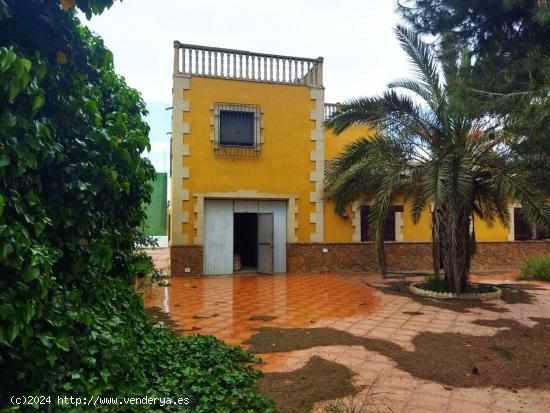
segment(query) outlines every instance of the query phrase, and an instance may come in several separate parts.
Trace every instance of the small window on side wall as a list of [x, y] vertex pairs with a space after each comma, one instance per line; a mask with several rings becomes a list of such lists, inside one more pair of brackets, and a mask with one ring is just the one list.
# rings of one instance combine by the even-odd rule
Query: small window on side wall
[[[390, 207], [388, 214], [385, 219], [383, 225], [384, 237], [384, 241], [396, 241], [396, 212], [403, 212], [403, 206], [399, 205], [395, 205]], [[369, 205], [363, 205], [360, 209], [361, 237], [361, 242], [372, 241], [373, 239], [373, 235], [370, 230], [370, 209]]]
[[548, 234], [544, 231], [539, 228], [530, 225], [521, 207], [516, 207], [512, 210], [514, 211], [513, 217], [514, 223], [514, 241], [539, 240], [548, 238]]
[[261, 111], [259, 105], [241, 104], [217, 103], [214, 107], [214, 148], [217, 155], [248, 156], [258, 156], [261, 146]]

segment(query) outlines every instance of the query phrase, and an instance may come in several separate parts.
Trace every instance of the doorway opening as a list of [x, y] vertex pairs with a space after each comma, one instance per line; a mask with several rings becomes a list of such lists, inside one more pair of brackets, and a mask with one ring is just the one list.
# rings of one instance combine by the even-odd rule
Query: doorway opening
[[234, 248], [234, 272], [244, 273], [257, 271], [258, 257], [258, 214], [254, 213], [234, 213], [234, 220], [233, 244]]

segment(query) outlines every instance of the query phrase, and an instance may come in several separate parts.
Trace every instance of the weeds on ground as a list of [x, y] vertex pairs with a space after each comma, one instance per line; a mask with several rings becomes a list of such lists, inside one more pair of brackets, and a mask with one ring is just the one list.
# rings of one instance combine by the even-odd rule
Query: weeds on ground
[[510, 360], [513, 358], [513, 354], [512, 349], [499, 344], [494, 344], [492, 347], [492, 349], [499, 352], [506, 358]]
[[388, 392], [378, 392], [375, 390], [382, 376], [380, 373], [367, 387], [351, 398], [347, 398], [332, 402], [325, 406], [316, 409], [311, 413], [391, 413], [393, 412], [389, 398], [387, 396]]

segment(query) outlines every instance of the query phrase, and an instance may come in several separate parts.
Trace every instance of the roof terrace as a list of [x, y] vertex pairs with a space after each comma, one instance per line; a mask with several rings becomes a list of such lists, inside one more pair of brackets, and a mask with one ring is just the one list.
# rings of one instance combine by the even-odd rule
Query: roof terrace
[[183, 74], [204, 76], [217, 78], [242, 80], [272, 83], [302, 85], [323, 87], [323, 58], [319, 57], [315, 59], [289, 56], [258, 53], [240, 50], [185, 44], [174, 41], [174, 76]]

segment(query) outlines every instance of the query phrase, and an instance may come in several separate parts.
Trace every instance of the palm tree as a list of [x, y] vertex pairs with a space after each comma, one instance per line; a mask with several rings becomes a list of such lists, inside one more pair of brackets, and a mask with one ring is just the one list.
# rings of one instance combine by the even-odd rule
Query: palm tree
[[385, 275], [385, 257], [383, 249], [383, 222], [393, 201], [402, 196], [413, 203], [412, 217], [415, 224], [426, 206], [432, 205], [432, 230], [434, 269], [439, 274], [439, 256], [441, 255], [445, 278], [449, 291], [461, 294], [467, 285], [471, 259], [475, 251], [474, 215], [492, 224], [496, 220], [507, 226], [510, 218], [508, 206], [511, 200], [520, 202], [528, 220], [537, 227], [550, 228], [550, 207], [543, 186], [517, 150], [523, 138], [511, 135], [490, 117], [469, 116], [454, 96], [453, 79], [458, 73], [448, 65], [440, 66], [429, 46], [408, 28], [397, 26], [395, 32], [399, 42], [411, 61], [416, 79], [395, 81], [381, 96], [354, 99], [341, 104], [325, 125], [337, 134], [356, 124], [369, 125], [378, 132], [373, 136], [361, 138], [347, 145], [344, 151], [327, 165], [327, 198], [335, 203], [336, 211], [341, 211], [353, 201], [362, 200], [371, 204], [371, 228], [377, 245], [380, 271]]

